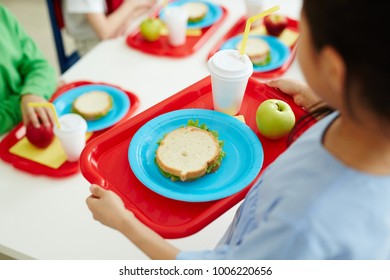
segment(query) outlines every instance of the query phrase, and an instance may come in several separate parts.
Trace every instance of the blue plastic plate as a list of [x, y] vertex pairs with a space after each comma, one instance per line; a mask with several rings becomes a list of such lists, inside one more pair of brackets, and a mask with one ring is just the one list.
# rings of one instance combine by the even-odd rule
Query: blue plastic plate
[[[263, 66], [258, 66], [254, 65], [254, 72], [264, 72], [273, 70], [278, 68], [282, 66], [288, 59], [290, 55], [290, 49], [278, 39], [272, 36], [254, 35], [249, 36], [257, 38], [256, 37], [260, 38], [264, 40], [269, 44], [270, 48], [271, 60], [270, 64]], [[222, 45], [220, 49], [236, 49], [237, 45], [243, 38], [242, 34], [237, 36], [233, 37], [228, 40]]]
[[[207, 14], [206, 15], [201, 21], [194, 23], [188, 23], [188, 28], [191, 29], [197, 29], [204, 28], [210, 26], [216, 22], [222, 17], [223, 13], [222, 8], [219, 6], [210, 2], [201, 0], [180, 0], [168, 4], [168, 8], [170, 6], [181, 6], [186, 3], [191, 2], [201, 2], [207, 5], [209, 9]], [[164, 8], [160, 10], [159, 17], [163, 21], [164, 19]]]
[[94, 131], [98, 131], [109, 127], [115, 124], [119, 121], [125, 116], [128, 111], [130, 107], [130, 101], [126, 93], [122, 91], [117, 88], [105, 85], [85, 85], [70, 90], [64, 93], [56, 99], [54, 100], [53, 104], [55, 105], [58, 115], [60, 116], [64, 114], [71, 113], [72, 104], [77, 97], [83, 94], [88, 92], [97, 90], [106, 92], [112, 96], [113, 100], [113, 106], [109, 113], [105, 116], [99, 119], [91, 121], [87, 121], [88, 126], [87, 131], [93, 132]]
[[[263, 162], [263, 151], [261, 143], [253, 131], [245, 124], [231, 116], [211, 110], [199, 109], [186, 109], [169, 112], [151, 120], [141, 127], [132, 138], [128, 151], [128, 157], [131, 168], [135, 175], [146, 187], [163, 196], [177, 200], [191, 202], [201, 202], [217, 200], [235, 194], [250, 184], [258, 174]], [[199, 120], [199, 124], [206, 124], [209, 129], [218, 131], [219, 139], [225, 142], [223, 149], [226, 153], [220, 167], [217, 171], [190, 182], [172, 181], [162, 175], [155, 163], [155, 153], [158, 147], [157, 141], [163, 138], [165, 134], [175, 129], [187, 125], [189, 119]]]

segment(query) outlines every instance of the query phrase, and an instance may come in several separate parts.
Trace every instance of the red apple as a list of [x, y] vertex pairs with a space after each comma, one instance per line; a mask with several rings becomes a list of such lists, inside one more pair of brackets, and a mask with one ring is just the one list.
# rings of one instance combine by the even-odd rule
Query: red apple
[[34, 127], [32, 123], [31, 122], [27, 124], [26, 131], [26, 136], [30, 143], [37, 147], [38, 148], [45, 148], [50, 145], [54, 138], [53, 128], [51, 124], [49, 127], [44, 126], [46, 125], [41, 124], [39, 128]]
[[274, 36], [279, 36], [286, 27], [287, 27], [288, 23], [287, 17], [282, 15], [274, 14], [273, 14], [266, 16], [264, 19], [264, 25], [266, 29], [268, 34]]

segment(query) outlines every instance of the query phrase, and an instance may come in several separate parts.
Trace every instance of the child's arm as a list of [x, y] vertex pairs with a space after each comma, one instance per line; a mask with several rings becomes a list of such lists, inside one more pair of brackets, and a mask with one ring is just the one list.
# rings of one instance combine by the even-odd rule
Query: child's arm
[[20, 33], [21, 51], [21, 57], [23, 57], [19, 66], [20, 76], [23, 77], [23, 86], [21, 90], [21, 100], [20, 107], [24, 124], [26, 124], [31, 121], [35, 127], [39, 127], [40, 123], [37, 117], [38, 114], [44, 125], [48, 126], [50, 122], [54, 124], [54, 118], [51, 111], [47, 108], [31, 108], [26, 105], [30, 102], [47, 102], [51, 95], [54, 93], [57, 81], [56, 75], [54, 70], [37, 47], [34, 41], [27, 35], [22, 32]]
[[1, 135], [8, 131], [20, 121], [20, 96], [12, 95], [14, 96], [10, 96], [10, 98], [6, 100], [2, 100], [0, 103], [0, 135]]
[[282, 92], [289, 95], [293, 98], [295, 103], [299, 106], [304, 108], [309, 111], [315, 107], [320, 103], [321, 103], [321, 99], [314, 93], [308, 85], [302, 82], [296, 80], [290, 79], [284, 78], [286, 79], [281, 79], [269, 81], [266, 84], [267, 86], [279, 89]]
[[104, 14], [98, 13], [87, 13], [86, 17], [88, 21], [99, 38], [103, 40], [116, 37], [116, 36], [121, 35], [128, 25], [129, 19], [133, 18], [141, 12], [146, 12], [155, 5], [156, 1], [154, 0], [141, 1], [127, 0], [116, 10], [108, 16]]
[[123, 234], [148, 256], [152, 259], [167, 259], [175, 259], [177, 254], [179, 253], [179, 249], [173, 246], [155, 232], [146, 226], [137, 219], [134, 214], [126, 209], [121, 199], [114, 192], [106, 190], [96, 185], [92, 185], [90, 189], [92, 195], [87, 198], [87, 204], [92, 213], [94, 218], [103, 224], [119, 231]]
[[[4, 71], [1, 76], [3, 82], [8, 86], [6, 88], [9, 92], [4, 96], [10, 96], [3, 101], [1, 112], [1, 122], [2, 132], [6, 126], [8, 131], [14, 125], [18, 123], [22, 116], [25, 123], [32, 120], [37, 127], [39, 124], [35, 114], [30, 114], [26, 114], [26, 104], [21, 101], [28, 100], [44, 102], [53, 94], [56, 84], [56, 74], [54, 70], [44, 57], [31, 37], [27, 35], [23, 28], [12, 14], [3, 8], [0, 10], [3, 26], [6, 30], [4, 46], [6, 46], [2, 54], [5, 57], [9, 57], [2, 66]], [[36, 110], [36, 113], [50, 118], [46, 110], [41, 108]], [[29, 116], [33, 115], [33, 119]]]

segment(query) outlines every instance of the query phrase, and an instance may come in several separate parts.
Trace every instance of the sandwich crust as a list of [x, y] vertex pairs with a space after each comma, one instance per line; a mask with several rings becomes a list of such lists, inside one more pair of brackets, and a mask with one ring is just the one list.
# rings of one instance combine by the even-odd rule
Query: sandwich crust
[[75, 99], [72, 105], [72, 108], [74, 112], [80, 115], [87, 120], [95, 120], [100, 118], [106, 115], [112, 108], [112, 97], [107, 93], [103, 91], [92, 91], [81, 95]]
[[186, 181], [196, 179], [205, 175], [209, 167], [213, 166], [211, 172], [213, 172], [217, 170], [219, 166], [218, 161], [221, 151], [218, 141], [211, 132], [192, 126], [179, 128], [165, 135], [160, 144], [156, 152], [156, 161], [160, 169], [165, 172], [180, 178], [181, 181]]
[[[254, 65], [260, 66], [264, 66], [270, 63], [270, 47], [268, 43], [264, 40], [256, 37], [257, 38], [248, 38], [245, 50], [245, 52]], [[237, 44], [236, 48], [239, 49], [241, 48], [241, 41]]]

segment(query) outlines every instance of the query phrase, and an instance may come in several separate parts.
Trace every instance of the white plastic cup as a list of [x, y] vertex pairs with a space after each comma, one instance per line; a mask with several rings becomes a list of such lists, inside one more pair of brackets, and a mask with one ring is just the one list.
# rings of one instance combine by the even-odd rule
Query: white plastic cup
[[[246, 12], [246, 17], [249, 18], [258, 14], [263, 11], [264, 7], [263, 2], [262, 0], [245, 0]], [[258, 25], [262, 23], [263, 21], [262, 19], [252, 23], [252, 25]]]
[[186, 43], [186, 33], [187, 29], [188, 15], [186, 11], [182, 8], [177, 6], [167, 7], [164, 14], [164, 21], [167, 27], [168, 33], [168, 41], [170, 45], [175, 46], [180, 46]]
[[226, 50], [221, 50], [214, 54], [208, 61], [207, 66], [211, 75], [212, 91], [214, 109], [217, 111], [223, 112], [230, 115], [236, 115], [240, 110], [248, 81], [253, 72], [253, 65], [249, 58], [246, 54], [241, 55], [239, 51], [232, 49], [228, 49]]
[[248, 18], [256, 15], [263, 11], [264, 6], [262, 0], [245, 0], [246, 12], [246, 14]]
[[86, 138], [87, 124], [86, 120], [77, 114], [70, 113], [60, 116], [59, 120], [61, 128], [59, 129], [56, 125], [53, 130], [55, 135], [59, 140], [61, 144], [69, 162], [73, 162], [78, 161], [81, 153], [85, 146], [86, 142]]

